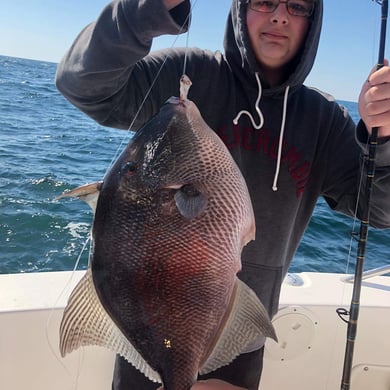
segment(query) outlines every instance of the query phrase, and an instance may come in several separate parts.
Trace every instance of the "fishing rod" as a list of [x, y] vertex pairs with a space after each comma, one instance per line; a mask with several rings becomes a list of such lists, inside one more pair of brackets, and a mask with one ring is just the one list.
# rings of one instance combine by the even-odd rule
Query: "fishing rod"
[[[343, 314], [349, 314], [347, 334], [346, 346], [344, 358], [344, 365], [341, 386], [341, 390], [349, 390], [355, 342], [356, 338], [358, 320], [360, 305], [360, 296], [362, 281], [363, 267], [367, 242], [370, 212], [371, 197], [373, 186], [373, 181], [375, 174], [375, 163], [378, 133], [378, 127], [373, 127], [369, 142], [369, 149], [367, 163], [366, 190], [366, 206], [362, 214], [359, 235], [356, 264], [352, 298], [350, 307], [350, 311]], [[375, 0], [381, 7], [381, 23], [380, 42], [377, 69], [383, 68], [384, 62], [386, 32], [388, 13], [388, 0]]]

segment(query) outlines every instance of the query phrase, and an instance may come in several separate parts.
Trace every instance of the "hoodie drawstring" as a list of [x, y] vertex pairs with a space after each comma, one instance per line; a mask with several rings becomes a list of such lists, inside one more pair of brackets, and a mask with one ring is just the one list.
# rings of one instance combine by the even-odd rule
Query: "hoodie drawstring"
[[277, 184], [280, 170], [283, 141], [284, 136], [285, 126], [287, 111], [287, 105], [288, 97], [290, 86], [287, 86], [285, 90], [284, 96], [282, 121], [281, 125], [279, 141], [278, 149], [277, 162], [274, 179], [272, 189], [274, 191], [278, 191]]
[[249, 112], [245, 110], [240, 111], [237, 115], [233, 120], [233, 124], [237, 125], [238, 121], [241, 116], [241, 115], [246, 114], [250, 119], [254, 128], [258, 130], [259, 129], [261, 129], [264, 123], [264, 120], [263, 115], [259, 107], [259, 103], [262, 95], [262, 87], [258, 72], [255, 73], [255, 74], [258, 86], [258, 96], [255, 103], [255, 109], [259, 116], [260, 122], [257, 126], [256, 124], [253, 117], [250, 112]]
[[[282, 150], [283, 146], [283, 142], [285, 127], [287, 112], [287, 105], [290, 86], [287, 86], [285, 90], [283, 104], [283, 110], [279, 141], [278, 148], [277, 158], [277, 162], [272, 188], [273, 192], [278, 190], [277, 185], [280, 169]], [[245, 110], [241, 110], [233, 120], [233, 124], [237, 125], [239, 118], [240, 120], [241, 115], [246, 114], [249, 118], [254, 128], [258, 130], [262, 128], [264, 123], [264, 118], [259, 106], [262, 94], [262, 87], [260, 79], [258, 72], [255, 72], [255, 75], [258, 86], [258, 96], [255, 103], [255, 109], [259, 116], [260, 122], [259, 124], [256, 124], [254, 119], [251, 113]]]

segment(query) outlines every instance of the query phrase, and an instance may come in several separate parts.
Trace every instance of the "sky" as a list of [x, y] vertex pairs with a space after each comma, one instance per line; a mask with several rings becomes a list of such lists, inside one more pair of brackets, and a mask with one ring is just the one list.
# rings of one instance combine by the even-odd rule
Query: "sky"
[[[324, 16], [323, 27], [319, 49], [314, 67], [305, 84], [318, 88], [333, 95], [336, 99], [352, 101], [357, 101], [361, 86], [377, 61], [380, 29], [380, 6], [372, 0], [324, 0]], [[104, 0], [17, 0], [12, 1], [0, 0], [0, 55], [10, 56], [55, 62], [59, 61], [83, 27], [95, 20], [108, 2]], [[226, 18], [230, 7], [230, 0], [192, 0], [194, 7], [191, 29], [188, 38], [188, 45], [213, 50], [223, 50], [222, 44]], [[186, 45], [187, 36], [177, 39], [171, 35], [156, 39], [153, 49]], [[390, 46], [390, 33], [387, 32], [387, 42]], [[390, 51], [386, 50], [386, 58], [390, 57]]]

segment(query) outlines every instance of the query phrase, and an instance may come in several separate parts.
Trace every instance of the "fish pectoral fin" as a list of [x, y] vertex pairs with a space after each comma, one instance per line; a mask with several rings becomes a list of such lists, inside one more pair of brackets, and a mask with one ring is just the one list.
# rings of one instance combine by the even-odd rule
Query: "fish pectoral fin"
[[92, 209], [95, 212], [98, 199], [102, 182], [95, 182], [93, 183], [87, 184], [76, 188], [70, 191], [65, 192], [59, 196], [54, 199], [54, 201], [67, 197], [76, 197], [86, 202]]
[[197, 189], [192, 185], [184, 185], [176, 191], [174, 197], [177, 209], [184, 218], [189, 219], [193, 219], [200, 216], [205, 210], [208, 202], [205, 194]]
[[60, 327], [60, 350], [62, 357], [82, 346], [86, 346], [90, 345], [101, 346], [111, 350], [122, 356], [130, 363], [152, 381], [162, 383], [159, 374], [150, 367], [115, 324], [102, 305], [97, 295], [93, 282], [91, 270], [89, 269], [77, 285], [70, 296], [69, 300], [64, 312]]
[[266, 310], [252, 289], [237, 278], [236, 283], [236, 290], [233, 298], [234, 300], [231, 306], [231, 310], [223, 327], [215, 344], [205, 363], [200, 370], [200, 374], [205, 374], [231, 363], [239, 354], [251, 352], [263, 346], [266, 337], [269, 337], [277, 341], [276, 333]]

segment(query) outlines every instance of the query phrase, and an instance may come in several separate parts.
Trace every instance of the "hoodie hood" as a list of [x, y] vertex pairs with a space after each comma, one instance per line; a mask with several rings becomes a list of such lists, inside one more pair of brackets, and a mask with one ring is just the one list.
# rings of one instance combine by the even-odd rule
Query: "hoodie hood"
[[[233, 0], [227, 21], [224, 42], [224, 47], [226, 58], [236, 74], [253, 79], [255, 71], [259, 73], [262, 84], [266, 84], [252, 49], [246, 24], [247, 0]], [[294, 60], [295, 64], [292, 68], [293, 70], [283, 84], [271, 89], [265, 90], [264, 93], [284, 91], [287, 85], [291, 88], [302, 85], [312, 68], [317, 52], [319, 43], [322, 24], [323, 10], [323, 4], [322, 0], [315, 0], [315, 8], [313, 13], [310, 18], [310, 23], [305, 42], [296, 59]]]

